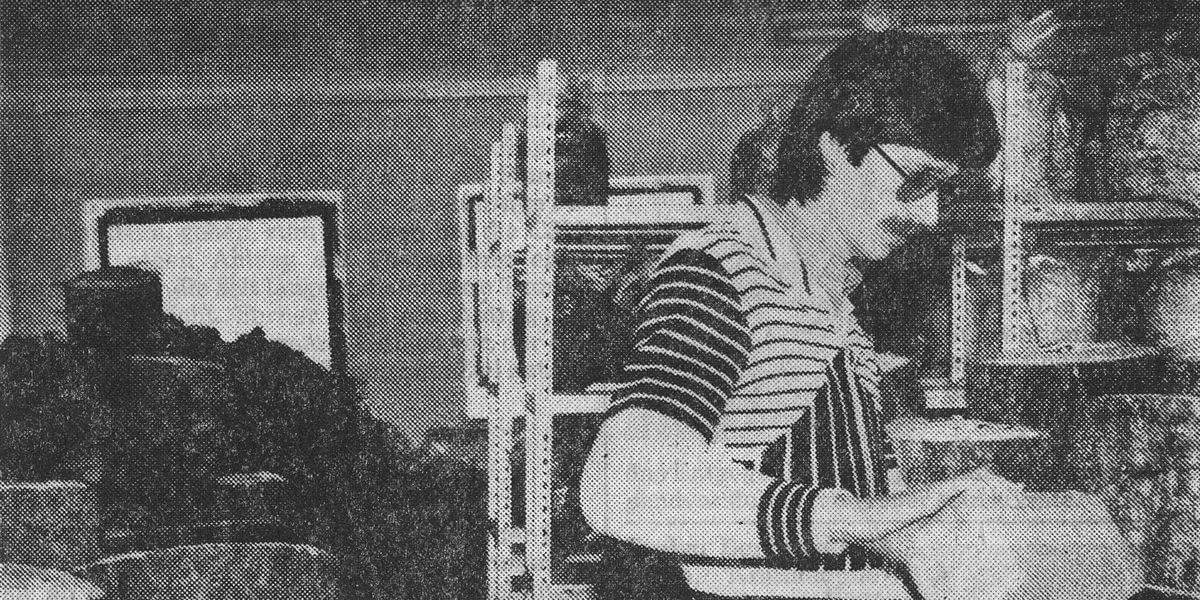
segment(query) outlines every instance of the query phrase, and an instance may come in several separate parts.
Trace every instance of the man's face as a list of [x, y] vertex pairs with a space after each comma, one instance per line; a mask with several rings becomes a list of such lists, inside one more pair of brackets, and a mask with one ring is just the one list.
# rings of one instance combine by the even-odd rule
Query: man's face
[[836, 190], [839, 197], [829, 208], [838, 211], [848, 248], [855, 257], [870, 260], [881, 260], [898, 248], [915, 234], [928, 231], [937, 225], [938, 184], [957, 173], [957, 167], [935, 158], [924, 151], [908, 146], [884, 144], [870, 150], [858, 167], [847, 164], [845, 169], [831, 169], [827, 187]]

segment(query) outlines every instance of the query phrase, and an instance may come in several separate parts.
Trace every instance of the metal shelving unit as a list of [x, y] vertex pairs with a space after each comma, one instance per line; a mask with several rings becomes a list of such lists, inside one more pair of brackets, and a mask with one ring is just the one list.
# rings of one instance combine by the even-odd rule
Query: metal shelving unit
[[1049, 197], [1044, 190], [1028, 189], [1022, 174], [1025, 169], [1023, 149], [1027, 140], [1040, 134], [1028, 126], [1035, 120], [1026, 114], [1029, 78], [1033, 68], [1029, 63], [1006, 58], [1004, 66], [1005, 96], [1003, 165], [1003, 205], [999, 215], [1001, 230], [1001, 252], [1003, 271], [1001, 334], [1002, 350], [1006, 355], [1028, 351], [1020, 337], [1020, 308], [1023, 264], [1030, 249], [1063, 247], [1086, 248], [1153, 247], [1179, 247], [1200, 245], [1200, 212], [1185, 206], [1162, 201], [1109, 200], [1096, 202]]
[[[553, 388], [553, 300], [557, 250], [596, 256], [615, 256], [627, 249], [630, 237], [651, 241], [659, 251], [681, 232], [727, 217], [732, 207], [628, 204], [591, 207], [554, 206], [554, 127], [558, 77], [555, 62], [540, 63], [536, 82], [528, 97], [528, 164], [524, 187], [517, 171], [517, 127], [506, 124], [492, 150], [488, 183], [462, 186], [458, 192], [458, 221], [460, 232], [463, 359], [463, 377], [469, 416], [488, 420], [488, 507], [489, 519], [488, 598], [492, 600], [518, 598], [550, 599], [591, 597], [590, 585], [558, 580], [551, 563], [552, 457], [555, 415], [602, 413], [610, 397], [604, 388], [581, 393], [558, 393]], [[712, 179], [708, 176], [684, 176], [665, 181], [654, 178], [620, 178], [615, 190], [671, 193], [686, 189], [700, 197], [712, 198]], [[521, 460], [518, 438], [524, 438], [524, 526], [514, 524], [514, 460]], [[525, 305], [525, 374], [520, 377], [514, 337], [514, 304]], [[517, 279], [524, 278], [525, 288], [521, 297], [515, 296]], [[576, 559], [594, 562], [594, 557], [580, 556]]]
[[[551, 560], [551, 458], [555, 415], [601, 413], [609, 400], [609, 389], [590, 388], [582, 393], [557, 393], [553, 388], [553, 293], [556, 249], [618, 256], [632, 235], [656, 238], [664, 245], [681, 232], [731, 217], [734, 206], [636, 206], [554, 207], [554, 101], [559, 81], [553, 61], [540, 64], [536, 84], [528, 96], [528, 189], [522, 187], [516, 168], [517, 128], [507, 124], [493, 150], [488, 184], [462, 187], [459, 192], [462, 269], [464, 378], [469, 416], [488, 420], [489, 454], [489, 598], [589, 598], [589, 585], [555, 580]], [[1092, 246], [1200, 245], [1200, 222], [1190, 209], [1162, 202], [1090, 202], [1057, 200], [1023, 188], [1023, 143], [1034, 133], [1025, 117], [1029, 64], [1004, 58], [1005, 102], [1001, 117], [1004, 130], [1003, 165], [1003, 200], [1000, 207], [954, 218], [975, 227], [958, 229], [951, 236], [951, 362], [948, 375], [955, 388], [963, 385], [967, 359], [967, 268], [970, 251], [998, 251], [1003, 271], [1000, 328], [1002, 354], [1029, 352], [1020, 334], [1022, 270], [1030, 248], [1048, 245]], [[525, 442], [525, 526], [513, 524], [513, 463], [522, 422]], [[525, 302], [525, 378], [519, 377], [513, 326], [513, 302]], [[522, 298], [514, 298], [514, 280], [523, 276], [527, 285]]]

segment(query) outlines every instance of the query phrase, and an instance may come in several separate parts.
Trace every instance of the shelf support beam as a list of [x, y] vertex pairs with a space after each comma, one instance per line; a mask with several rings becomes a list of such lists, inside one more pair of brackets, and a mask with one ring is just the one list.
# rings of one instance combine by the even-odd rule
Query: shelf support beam
[[1022, 344], [1021, 329], [1022, 300], [1021, 295], [1022, 268], [1024, 259], [1023, 244], [1023, 205], [1026, 176], [1023, 151], [1028, 121], [1025, 110], [1027, 90], [1028, 67], [1024, 62], [1008, 61], [1006, 65], [1005, 80], [1004, 140], [1003, 153], [1003, 207], [1002, 266], [1003, 270], [1001, 328], [1001, 350], [1005, 353], [1016, 352]]
[[526, 336], [526, 511], [526, 559], [530, 570], [533, 598], [537, 600], [549, 598], [553, 592], [551, 577], [551, 507], [553, 424], [552, 340], [554, 335], [552, 302], [554, 291], [555, 269], [553, 248], [555, 227], [553, 217], [555, 179], [555, 129], [557, 118], [558, 74], [555, 61], [544, 61], [538, 65], [537, 82], [528, 99], [527, 160], [527, 222], [531, 224], [527, 253]]

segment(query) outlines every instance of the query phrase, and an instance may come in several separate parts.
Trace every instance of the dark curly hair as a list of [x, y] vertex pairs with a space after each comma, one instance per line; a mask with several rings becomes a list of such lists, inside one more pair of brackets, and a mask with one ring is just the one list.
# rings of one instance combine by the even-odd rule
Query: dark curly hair
[[824, 131], [847, 148], [849, 161], [857, 167], [874, 144], [901, 144], [919, 148], [940, 159], [967, 168], [985, 167], [996, 155], [1000, 146], [995, 117], [980, 80], [961, 57], [936, 40], [896, 31], [856, 33], [820, 60], [798, 97], [779, 146], [777, 174], [772, 196], [781, 205], [791, 199], [803, 202], [817, 194], [828, 171], [817, 142]]

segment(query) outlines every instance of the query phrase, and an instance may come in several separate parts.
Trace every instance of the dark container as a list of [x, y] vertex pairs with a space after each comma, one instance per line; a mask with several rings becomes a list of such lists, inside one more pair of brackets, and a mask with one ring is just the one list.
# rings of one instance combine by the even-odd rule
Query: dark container
[[83, 346], [126, 353], [135, 352], [140, 341], [145, 339], [160, 320], [163, 312], [162, 284], [158, 274], [135, 267], [118, 266], [83, 272], [64, 285], [67, 332], [73, 341]]
[[[555, 179], [554, 202], [558, 205], [603, 205], [607, 203], [611, 167], [606, 134], [593, 119], [590, 97], [592, 90], [588, 84], [573, 79], [562, 90], [557, 100], [558, 116], [555, 127]], [[518, 141], [518, 176], [524, 181], [527, 176], [527, 137], [521, 134]]]

